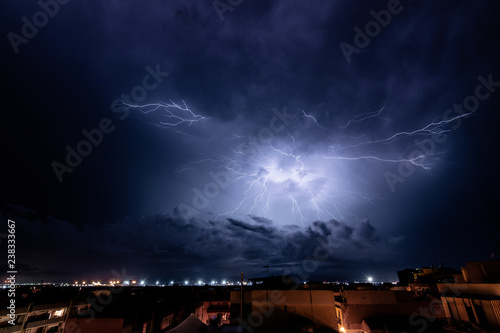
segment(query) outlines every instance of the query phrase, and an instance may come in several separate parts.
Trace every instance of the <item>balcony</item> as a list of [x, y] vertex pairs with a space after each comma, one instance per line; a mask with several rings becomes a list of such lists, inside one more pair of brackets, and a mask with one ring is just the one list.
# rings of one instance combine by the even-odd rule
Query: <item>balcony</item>
[[[38, 320], [32, 321], [27, 323], [26, 328], [26, 329], [31, 328], [42, 326], [45, 326], [51, 324], [62, 322], [64, 321], [64, 317], [62, 316], [63, 317], [59, 317], [48, 319]], [[1, 330], [0, 333], [3, 333]]]
[[8, 325], [10, 326], [5, 326], [0, 328], [0, 333], [8, 333], [21, 332], [21, 325]]

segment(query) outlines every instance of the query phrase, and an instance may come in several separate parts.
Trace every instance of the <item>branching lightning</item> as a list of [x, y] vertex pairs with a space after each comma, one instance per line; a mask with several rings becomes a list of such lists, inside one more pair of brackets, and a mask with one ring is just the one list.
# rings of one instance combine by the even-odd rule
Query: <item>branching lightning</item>
[[200, 121], [208, 119], [208, 118], [195, 113], [188, 107], [184, 101], [182, 101], [182, 105], [171, 101], [168, 103], [163, 102], [144, 104], [132, 104], [122, 101], [122, 104], [127, 107], [127, 110], [132, 109], [138, 110], [144, 114], [157, 113], [165, 120], [159, 120], [153, 124], [165, 128], [171, 128], [183, 125], [190, 126]]
[[[311, 132], [303, 130], [300, 124], [292, 124], [284, 131], [269, 138], [259, 138], [228, 132], [228, 139], [220, 142], [232, 142], [224, 154], [219, 150], [217, 155], [209, 152], [203, 154], [203, 158], [189, 162], [176, 171], [180, 174], [198, 172], [199, 167], [214, 173], [226, 172], [230, 183], [225, 190], [228, 195], [225, 202], [218, 205], [220, 215], [249, 214], [278, 218], [282, 216], [291, 216], [287, 221], [304, 225], [314, 220], [359, 218], [357, 209], [361, 203], [375, 206], [387, 199], [372, 189], [373, 183], [390, 166], [406, 163], [431, 173], [432, 164], [443, 152], [443, 148], [431, 152], [414, 150], [409, 155], [405, 152], [417, 145], [416, 141], [426, 137], [444, 135], [450, 131], [454, 122], [471, 114], [461, 114], [445, 120], [434, 120], [418, 128], [396, 132], [374, 139], [382, 126], [355, 126], [362, 122], [391, 120], [385, 104], [381, 109], [355, 116], [342, 125], [333, 124], [322, 126], [316, 117], [301, 110], [302, 116], [321, 130]], [[166, 128], [174, 128], [181, 125], [190, 126], [207, 118], [192, 112], [185, 103], [180, 105], [172, 102], [140, 105], [125, 104], [131, 108], [135, 108], [146, 114], [154, 112], [160, 113], [167, 119], [158, 124]]]
[[210, 158], [206, 158], [198, 161], [193, 161], [188, 163], [184, 166], [178, 169], [177, 172], [177, 173], [181, 173], [186, 171], [195, 169], [197, 165], [204, 164], [202, 163], [209, 162], [215, 162], [215, 160]]
[[[389, 144], [403, 138], [416, 138], [422, 136], [427, 136], [442, 135], [451, 131], [448, 126], [459, 119], [470, 116], [474, 112], [460, 114], [454, 117], [440, 121], [434, 120], [422, 127], [414, 130], [397, 132], [386, 137], [379, 139], [362, 141], [354, 144], [346, 145], [330, 145], [331, 153], [322, 157], [328, 159], [348, 160], [352, 161], [357, 160], [372, 160], [380, 162], [393, 163], [399, 163], [408, 162], [427, 171], [431, 170], [430, 165], [425, 163], [425, 159], [430, 156], [434, 156], [442, 154], [442, 152], [421, 152], [415, 156], [411, 156], [407, 158], [400, 157], [396, 158], [388, 158], [371, 154], [364, 154], [356, 156], [347, 156], [346, 151], [357, 151], [353, 148], [356, 148], [367, 145], [384, 144]], [[344, 128], [353, 123], [362, 121], [374, 117], [379, 117], [384, 108], [373, 113], [368, 113], [357, 116], [357, 120], [350, 120]]]
[[459, 119], [464, 118], [470, 116], [473, 112], [468, 113], [464, 113], [446, 120], [437, 121], [435, 120], [428, 124], [420, 128], [416, 129], [412, 131], [402, 131], [391, 135], [391, 136], [380, 139], [362, 142], [353, 145], [342, 147], [345, 148], [350, 148], [357, 147], [363, 145], [379, 143], [389, 143], [401, 137], [406, 137], [410, 136], [423, 135], [429, 136], [430, 135], [440, 135], [446, 133], [450, 131], [449, 129], [443, 129], [442, 127], [454, 122]]
[[237, 200], [233, 207], [221, 215], [231, 215], [243, 210], [249, 214], [259, 214], [264, 215], [276, 210], [276, 206], [281, 206], [291, 212], [294, 221], [304, 224], [310, 221], [310, 215], [313, 211], [316, 219], [329, 218], [340, 219], [344, 218], [338, 205], [331, 197], [330, 190], [324, 186], [328, 183], [333, 184], [340, 181], [322, 170], [312, 167], [314, 157], [309, 155], [310, 149], [299, 151], [296, 146], [296, 137], [288, 132], [279, 142], [268, 142], [263, 145], [255, 146], [248, 144], [240, 150], [233, 150], [236, 157], [223, 156], [223, 161], [218, 161], [218, 166], [223, 168], [232, 175], [232, 182], [238, 185], [241, 198]]
[[359, 123], [364, 121], [370, 118], [377, 117], [384, 120], [388, 120], [387, 119], [380, 116], [380, 114], [386, 109], [385, 105], [379, 110], [370, 112], [354, 116], [354, 117], [347, 122], [345, 126], [341, 126], [338, 128], [344, 129], [348, 127], [352, 124], [355, 123]]

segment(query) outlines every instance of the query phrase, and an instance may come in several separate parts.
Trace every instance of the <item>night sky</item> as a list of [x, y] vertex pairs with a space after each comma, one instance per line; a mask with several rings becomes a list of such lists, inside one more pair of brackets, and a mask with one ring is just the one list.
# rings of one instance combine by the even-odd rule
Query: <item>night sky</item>
[[[397, 280], [396, 270], [442, 263], [457, 268], [470, 260], [486, 260], [499, 253], [500, 231], [498, 216], [500, 69], [500, 5], [497, 1], [235, 1], [67, 1], [5, 1], [1, 3], [2, 41], [2, 83], [0, 232], [6, 233], [8, 217], [16, 221], [18, 280], [24, 282], [106, 279], [123, 268], [138, 279], [169, 281], [236, 279], [243, 270], [248, 278], [267, 275], [266, 264], [274, 275], [293, 271], [305, 280], [362, 280], [367, 273], [379, 280]], [[329, 243], [328, 259], [311, 260], [320, 242]]]

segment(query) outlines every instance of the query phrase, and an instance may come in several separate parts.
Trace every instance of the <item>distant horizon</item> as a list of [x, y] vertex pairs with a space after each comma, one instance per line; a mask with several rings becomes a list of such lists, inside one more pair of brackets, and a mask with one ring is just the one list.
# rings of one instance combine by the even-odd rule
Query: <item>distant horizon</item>
[[[218, 279], [214, 278], [205, 280], [195, 279], [184, 279], [140, 278], [134, 275], [129, 279], [120, 281], [119, 283], [109, 283], [120, 274], [115, 271], [115, 275], [110, 274], [108, 278], [102, 278], [103, 274], [98, 278], [94, 274], [94, 278], [90, 278], [69, 279], [50, 282], [50, 279], [40, 279], [37, 281], [23, 281], [18, 285], [33, 284], [65, 284], [83, 286], [108, 286], [113, 284], [125, 286], [170, 286], [174, 285], [185, 286], [237, 286], [240, 282], [240, 278], [228, 278]], [[386, 280], [378, 278], [377, 274], [369, 274], [357, 279], [332, 279], [326, 278], [316, 279], [300, 280], [299, 276], [291, 274], [270, 273], [269, 278], [290, 276], [300, 283], [307, 282], [338, 283], [342, 284], [347, 283], [400, 283], [399, 279]], [[459, 267], [439, 266], [431, 266], [407, 267], [394, 270], [397, 277], [397, 272], [409, 269], [416, 270], [426, 268], [441, 268], [454, 269], [457, 274], [462, 274], [460, 268], [465, 266], [465, 261], [463, 265]], [[267, 279], [268, 277], [264, 275], [249, 276], [244, 272], [244, 281], [247, 282], [251, 279]], [[126, 281], [134, 281], [134, 283], [127, 283]], [[1, 285], [9, 284], [5, 281]], [[132, 273], [127, 271], [127, 275]], [[497, 259], [488, 259], [491, 260], [499, 260]], [[478, 260], [481, 261], [489, 261], [487, 260]]]

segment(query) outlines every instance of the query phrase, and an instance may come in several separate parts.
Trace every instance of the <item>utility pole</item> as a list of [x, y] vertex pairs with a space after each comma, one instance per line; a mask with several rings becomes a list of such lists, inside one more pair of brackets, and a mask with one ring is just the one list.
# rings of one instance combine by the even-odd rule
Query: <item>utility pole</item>
[[24, 331], [26, 327], [29, 314], [31, 311], [33, 307], [34, 303], [30, 303], [27, 308], [26, 313], [26, 315], [23, 321], [20, 332], [24, 332]]
[[310, 282], [309, 283], [310, 298], [311, 310], [311, 319], [314, 323], [313, 307], [312, 292], [312, 286]]
[[243, 321], [243, 277], [244, 273], [242, 271], [241, 273], [240, 291], [240, 302], [241, 300], [240, 307], [240, 316]]
[[[63, 332], [66, 325], [67, 321], [67, 320], [69, 317], [73, 301], [72, 299], [69, 304], [66, 312], [64, 316], [63, 327]], [[21, 332], [23, 332], [22, 330]]]
[[269, 276], [270, 278], [269, 271], [269, 265], [266, 265], [262, 267], [267, 268], [267, 271], [268, 279], [265, 284], [266, 290], [266, 303], [270, 302], [269, 301], [269, 297], [268, 293], [270, 288], [270, 281]]

